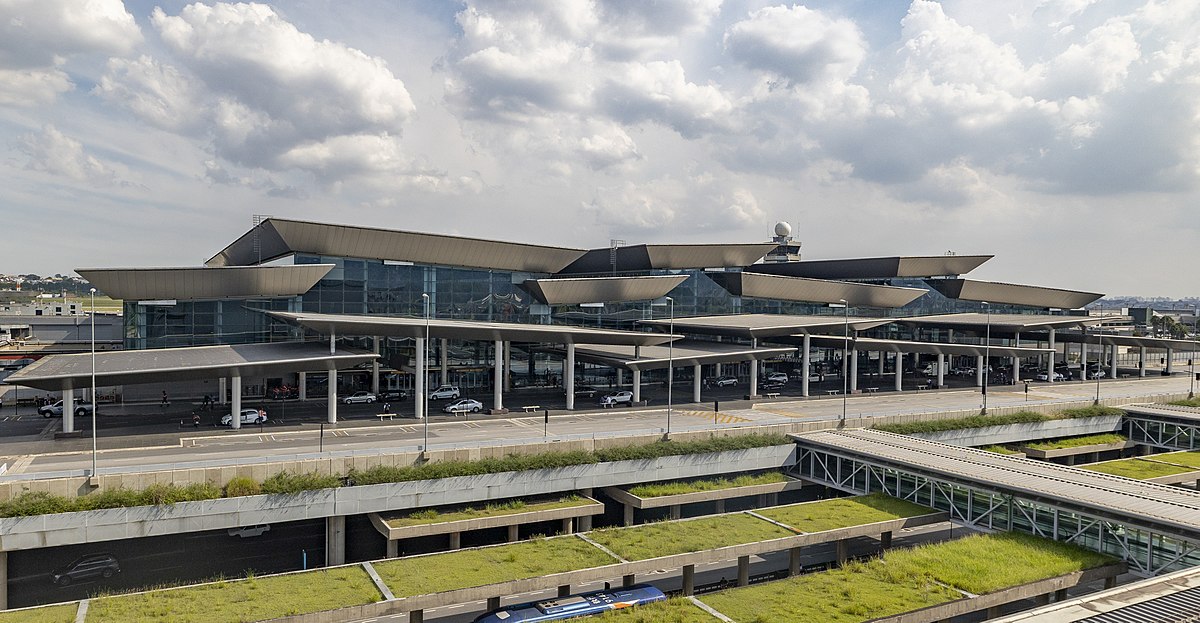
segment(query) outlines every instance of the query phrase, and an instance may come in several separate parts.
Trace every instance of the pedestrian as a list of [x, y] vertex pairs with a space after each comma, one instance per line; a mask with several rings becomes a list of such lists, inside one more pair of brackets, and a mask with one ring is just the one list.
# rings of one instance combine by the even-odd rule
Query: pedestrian
[[211, 410], [211, 398], [207, 393], [203, 397], [203, 403], [202, 401], [203, 410]]
[[200, 424], [200, 416], [193, 410], [192, 415], [193, 427], [198, 428]]
[[161, 407], [165, 407], [169, 406], [169, 403], [167, 393], [165, 390], [163, 390], [161, 400]]
[[392, 413], [391, 412], [391, 408], [390, 403], [385, 402], [383, 405], [383, 413], [388, 414]]

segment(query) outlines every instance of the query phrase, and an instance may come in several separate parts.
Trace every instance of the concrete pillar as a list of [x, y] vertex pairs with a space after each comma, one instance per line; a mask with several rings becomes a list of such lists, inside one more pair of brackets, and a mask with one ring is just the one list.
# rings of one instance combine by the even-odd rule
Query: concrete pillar
[[4, 610], [8, 608], [7, 590], [8, 586], [8, 580], [7, 559], [8, 553], [5, 551], [0, 551], [0, 610]]
[[669, 506], [669, 515], [671, 520], [677, 520], [681, 518], [681, 505], [676, 504]]
[[[379, 359], [375, 358], [372, 362], [372, 369], [371, 392], [378, 395], [380, 390]], [[373, 351], [376, 355], [380, 354], [380, 336], [373, 336]]]
[[1165, 366], [1165, 372], [1169, 375], [1172, 373], [1173, 355], [1172, 349], [1166, 349]]
[[977, 387], [983, 387], [984, 381], [986, 361], [984, 357], [981, 355], [976, 357], [976, 370], [977, 376], [976, 383]]
[[515, 542], [519, 540], [519, 525], [509, 525], [507, 531], [507, 542]]
[[440, 384], [445, 385], [450, 384], [448, 364], [448, 339], [441, 337], [439, 345], [440, 349], [439, 353], [440, 365]]
[[1067, 593], [1067, 589], [1060, 589], [1055, 591], [1055, 600], [1060, 602], [1066, 600], [1068, 597]]
[[307, 400], [307, 372], [298, 372], [298, 398], [302, 401]]
[[1114, 379], [1118, 377], [1118, 348], [1116, 344], [1113, 344], [1111, 348], [1112, 351], [1111, 356], [1111, 372], [1109, 377]]
[[566, 357], [564, 361], [562, 374], [566, 391], [566, 410], [572, 410], [575, 408], [575, 399], [574, 395], [575, 383], [575, 368], [576, 346], [573, 342], [566, 345]]
[[747, 586], [749, 582], [749, 556], [740, 556], [737, 561], [738, 567], [737, 586]]
[[634, 525], [634, 507], [630, 504], [625, 504], [623, 510], [623, 525], [627, 527]]
[[1035, 597], [1035, 601], [1036, 605], [1040, 606], [1044, 606], [1049, 604], [1051, 595], [1049, 593], [1045, 593]]
[[337, 419], [337, 370], [331, 368], [328, 373], [327, 408], [327, 423], [336, 425]]
[[228, 404], [227, 393], [227, 386], [225, 377], [218, 378], [218, 402], [222, 405]]
[[423, 610], [417, 609], [418, 610], [413, 610], [408, 613], [408, 623], [423, 623]]
[[1054, 382], [1054, 378], [1056, 358], [1056, 345], [1055, 347], [1056, 329], [1050, 328], [1048, 334], [1048, 347], [1050, 350], [1047, 367], [1047, 374], [1048, 382]]
[[562, 527], [561, 534], [571, 534], [575, 532], [574, 525], [575, 525], [574, 518], [567, 517], [562, 520]]
[[501, 340], [494, 340], [494, 364], [493, 397], [493, 411], [499, 411], [503, 409], [504, 363], [503, 353], [504, 351], [504, 342]]
[[62, 393], [63, 405], [63, 432], [68, 433], [75, 432], [74, 418], [75, 402], [74, 389], [68, 384], [64, 389]]
[[631, 574], [622, 576], [622, 587], [630, 587], [636, 584], [636, 578], [634, 574]]
[[724, 499], [719, 499], [715, 501], [715, 512], [719, 514], [726, 512], [726, 505]]
[[557, 597], [565, 597], [570, 595], [571, 591], [571, 585], [569, 584], [558, 586], [557, 591]]
[[1106, 578], [1105, 577], [1104, 588], [1107, 589], [1115, 588], [1117, 583], [1117, 579], [1115, 576], [1111, 576]]
[[849, 389], [850, 393], [855, 393], [858, 388], [858, 351], [855, 349], [848, 350], [850, 359], [849, 364]]
[[633, 370], [632, 389], [633, 399], [634, 403], [639, 403], [641, 399], [641, 370], [636, 369]]
[[616, 385], [618, 389], [624, 385], [624, 368], [616, 368]]
[[[1081, 380], [1086, 380], [1087, 378], [1089, 345], [1085, 342], [1080, 344], [1080, 358]], [[1098, 365], [1102, 360], [1103, 355], [1102, 351], [1098, 355], [1097, 359]]]
[[[758, 375], [759, 363], [757, 359], [751, 359], [750, 364], [750, 386], [749, 395], [755, 398], [758, 394]], [[757, 348], [757, 338], [751, 338], [752, 344], [752, 348]]]
[[809, 386], [809, 379], [811, 372], [810, 357], [811, 339], [810, 335], [806, 333], [803, 337], [803, 345], [801, 379], [801, 386], [802, 396], [807, 397], [810, 395]]
[[511, 342], [504, 342], [504, 368], [506, 372], [504, 376], [503, 390], [507, 392], [511, 392], [511, 387], [512, 353], [511, 355], [512, 349]]
[[794, 547], [789, 549], [789, 576], [795, 576], [800, 574], [802, 570], [801, 555], [801, 547]]
[[[590, 531], [592, 528], [592, 516], [589, 515], [585, 516], [578, 517], [578, 529], [583, 532]], [[581, 490], [581, 494], [586, 497], [592, 498], [593, 492], [591, 488], [586, 488]]]
[[881, 380], [885, 370], [886, 358], [886, 353], [880, 350], [878, 360], [878, 374]]
[[723, 369], [722, 364], [719, 362], [715, 364], [715, 376], [717, 376], [718, 377], [722, 375], [722, 371]]
[[461, 548], [461, 532], [453, 532], [449, 534], [449, 539], [448, 548], [452, 550], [456, 550]]
[[836, 559], [839, 565], [844, 564], [848, 558], [848, 539], [839, 539], [836, 543]]
[[1139, 377], [1146, 377], [1146, 360], [1147, 354], [1145, 346], [1139, 348]]
[[945, 386], [944, 377], [945, 379], [946, 360], [946, 356], [943, 354], [937, 354], [937, 384], [939, 388]]
[[695, 569], [694, 565], [685, 565], [682, 567], [683, 577], [682, 591], [684, 596], [694, 596], [694, 581]]
[[345, 564], [346, 545], [345, 538], [345, 516], [331, 516], [326, 518], [326, 566], [331, 566]]
[[492, 611], [500, 608], [501, 602], [501, 597], [489, 597], [487, 600], [487, 606], [486, 604], [487, 611]]
[[395, 558], [399, 556], [399, 539], [388, 539], [386, 546], [386, 558]]
[[895, 357], [895, 385], [894, 389], [898, 392], [902, 391], [903, 358], [903, 353], [896, 352]]
[[231, 427], [238, 430], [241, 426], [240, 418], [241, 406], [241, 376], [235, 375], [231, 377], [232, 392], [231, 393], [232, 401], [231, 416], [232, 414]]
[[1001, 611], [999, 606], [991, 606], [987, 608], [985, 616], [986, 619], [991, 619], [999, 617], [1001, 615]]
[[414, 406], [416, 419], [420, 420], [426, 418], [425, 409], [426, 398], [429, 393], [425, 386], [426, 374], [426, 362], [425, 358], [426, 342], [425, 338], [415, 338], [415, 358], [416, 362], [415, 369]]
[[693, 403], [700, 403], [701, 401], [702, 365], [696, 364], [693, 368]]
[[[1012, 378], [1014, 383], [1017, 383], [1021, 381], [1020, 374], [1020, 368], [1021, 360], [1019, 356], [1012, 356]], [[1014, 336], [1013, 344], [1015, 348], [1020, 348], [1020, 333], [1016, 332]]]
[[881, 533], [880, 538], [880, 544], [883, 549], [887, 549], [891, 547], [892, 539], [892, 531], [886, 531]]

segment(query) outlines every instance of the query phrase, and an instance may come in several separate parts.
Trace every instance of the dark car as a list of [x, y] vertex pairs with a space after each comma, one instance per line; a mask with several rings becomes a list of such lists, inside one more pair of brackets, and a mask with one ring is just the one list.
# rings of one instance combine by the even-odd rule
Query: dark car
[[759, 391], [778, 391], [785, 387], [785, 383], [776, 381], [764, 380], [758, 386]]
[[585, 386], [577, 386], [574, 391], [574, 395], [577, 397], [590, 398], [595, 398], [602, 391], [594, 387], [583, 385]]
[[408, 399], [409, 395], [407, 391], [401, 390], [384, 390], [379, 393], [379, 399], [382, 401], [403, 401]]
[[121, 571], [118, 561], [113, 555], [105, 553], [98, 553], [81, 556], [69, 564], [52, 572], [52, 578], [55, 583], [61, 586], [66, 586], [74, 582], [100, 577], [109, 578]]

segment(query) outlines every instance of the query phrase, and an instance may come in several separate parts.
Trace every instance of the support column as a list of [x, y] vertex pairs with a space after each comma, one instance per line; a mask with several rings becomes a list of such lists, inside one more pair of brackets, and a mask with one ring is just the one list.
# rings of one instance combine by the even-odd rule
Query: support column
[[1165, 371], [1168, 376], [1172, 373], [1173, 355], [1173, 351], [1169, 348], [1166, 349], [1165, 366]]
[[695, 569], [694, 565], [684, 565], [682, 569], [683, 578], [682, 576], [682, 591], [684, 596], [694, 596], [694, 581]]
[[836, 543], [836, 559], [839, 565], [843, 565], [848, 559], [848, 539], [839, 539]]
[[408, 613], [408, 623], [424, 623], [423, 616], [423, 610], [417, 609], [418, 610], [413, 610]]
[[228, 404], [227, 391], [227, 385], [225, 376], [218, 379], [218, 402], [222, 405]]
[[574, 518], [569, 517], [562, 520], [562, 527], [561, 534], [573, 534], [575, 531], [575, 525]]
[[445, 385], [450, 385], [448, 362], [448, 339], [444, 338], [440, 338], [440, 349], [439, 353], [440, 361], [440, 384]]
[[903, 358], [903, 353], [897, 352], [895, 355], [895, 385], [894, 389], [898, 392], [902, 391]]
[[561, 585], [557, 587], [557, 597], [565, 597], [571, 595], [571, 587], [570, 583], [565, 585]]
[[726, 512], [726, 504], [724, 499], [719, 499], [715, 501], [715, 512], [718, 514], [722, 514]]
[[451, 532], [449, 536], [448, 548], [452, 550], [456, 550], [461, 548], [461, 532]]
[[511, 392], [511, 381], [512, 377], [511, 373], [512, 367], [512, 357], [511, 353], [512, 349], [511, 342], [504, 342], [504, 367], [505, 373], [503, 379], [503, 390], [507, 392]]
[[849, 392], [853, 394], [858, 390], [858, 352], [855, 348], [848, 351], [850, 359], [849, 364]]
[[789, 549], [789, 576], [795, 576], [800, 574], [802, 570], [801, 553], [801, 547], [794, 547]]
[[74, 390], [69, 384], [64, 389], [62, 393], [63, 407], [63, 432], [68, 433], [75, 432], [74, 418], [75, 402]]
[[700, 364], [696, 364], [693, 368], [693, 403], [700, 403], [701, 400], [702, 366]]
[[330, 516], [326, 518], [326, 566], [331, 566], [345, 564], [346, 543], [345, 542], [345, 516]]
[[232, 403], [231, 416], [232, 414], [231, 427], [238, 430], [241, 426], [240, 416], [241, 408], [241, 377], [235, 374], [231, 379], [232, 392], [231, 393]]
[[[758, 393], [758, 359], [751, 359], [750, 364], [750, 385], [749, 396], [752, 398], [757, 397]], [[757, 348], [757, 339], [752, 337], [752, 348]]]
[[[1087, 380], [1088, 362], [1088, 357], [1089, 345], [1085, 342], [1080, 344], [1080, 358], [1081, 380]], [[1102, 364], [1103, 354], [1102, 349], [1097, 358], [1097, 363], [1098, 367]]]
[[673, 520], [677, 520], [681, 518], [681, 505], [677, 504], [669, 505], [669, 517]]
[[298, 372], [298, 396], [299, 400], [303, 401], [307, 400], [307, 372]]
[[624, 385], [624, 368], [617, 367], [616, 370], [616, 388], [618, 389]]
[[415, 369], [416, 374], [414, 392], [414, 406], [416, 419], [420, 420], [426, 418], [425, 409], [426, 398], [428, 393], [425, 385], [426, 375], [425, 346], [427, 341], [423, 338], [415, 338], [415, 358], [416, 362]]
[[507, 542], [515, 542], [519, 540], [519, 526], [514, 524], [507, 527]]
[[[592, 530], [592, 515], [586, 515], [578, 518], [578, 531], [585, 532]], [[592, 498], [593, 494], [593, 490], [590, 488], [581, 489], [581, 494], [585, 497]]]
[[500, 608], [501, 602], [501, 597], [489, 597], [487, 600], [487, 611], [492, 611]]
[[5, 551], [0, 551], [0, 610], [8, 609], [8, 599], [7, 595], [8, 583], [8, 576], [7, 561], [8, 553]]
[[749, 582], [749, 556], [740, 556], [737, 561], [738, 567], [737, 586], [747, 586]]
[[1052, 328], [1048, 332], [1048, 347], [1050, 351], [1048, 359], [1047, 370], [1047, 374], [1048, 382], [1053, 383], [1054, 381], [1055, 366], [1056, 360], [1056, 347], [1055, 342], [1056, 334], [1056, 330]]
[[504, 347], [504, 343], [501, 339], [494, 341], [494, 364], [493, 397], [493, 411], [503, 412], [503, 393], [504, 361], [503, 357]]
[[977, 387], [983, 387], [984, 382], [985, 368], [986, 363], [984, 357], [981, 355], [976, 357], [976, 383]]
[[887, 549], [891, 547], [893, 534], [892, 535], [892, 531], [886, 531], [881, 533], [880, 538], [880, 544], [883, 549]]
[[566, 410], [574, 410], [575, 406], [575, 398], [574, 394], [575, 384], [575, 368], [576, 346], [573, 342], [566, 345], [566, 356], [563, 366], [563, 377], [566, 390]]
[[636, 582], [636, 575], [632, 574], [622, 576], [622, 586], [627, 588], [633, 586]]
[[[372, 362], [372, 369], [371, 392], [374, 394], [378, 395], [380, 390], [380, 378], [379, 373], [380, 369], [379, 364], [379, 358], [377, 357]], [[380, 354], [380, 336], [373, 336], [373, 351], [376, 355]]]
[[634, 507], [630, 504], [624, 504], [623, 509], [623, 526], [628, 527], [634, 525]]
[[810, 396], [809, 386], [810, 382], [809, 380], [811, 368], [810, 361], [810, 357], [811, 339], [810, 335], [806, 333], [803, 337], [803, 345], [801, 379], [801, 389], [803, 398]]
[[937, 384], [939, 388], [944, 387], [945, 383], [944, 382], [946, 363], [946, 356], [943, 354], [937, 354]]
[[399, 556], [399, 539], [388, 539], [386, 546], [386, 558], [395, 558]]
[[1145, 377], [1147, 368], [1146, 365], [1146, 359], [1147, 355], [1146, 348], [1144, 346], [1139, 348], [1139, 377]]
[[640, 402], [641, 398], [641, 370], [634, 369], [632, 375], [633, 377], [632, 382], [633, 386], [632, 388], [633, 400], [635, 404]]
[[327, 423], [332, 424], [336, 424], [337, 420], [337, 373], [336, 369], [331, 368], [328, 373], [327, 411]]
[[[1111, 372], [1109, 376], [1114, 379], [1118, 377], [1118, 346], [1115, 344], [1112, 345], [1111, 362]], [[1100, 363], [1098, 360], [1098, 364]]]
[[[1012, 373], [1013, 384], [1021, 382], [1020, 373], [1020, 367], [1021, 361], [1019, 356], [1013, 356], [1011, 361]], [[1020, 333], [1016, 331], [1013, 344], [1015, 348], [1020, 348]]]

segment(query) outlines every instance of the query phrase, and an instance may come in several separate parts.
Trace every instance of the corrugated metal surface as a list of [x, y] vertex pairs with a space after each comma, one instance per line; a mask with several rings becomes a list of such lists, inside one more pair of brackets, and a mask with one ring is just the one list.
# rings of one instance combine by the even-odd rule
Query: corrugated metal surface
[[1077, 619], [1078, 623], [1193, 623], [1200, 622], [1200, 588], [1192, 588], [1169, 595], [1153, 599], [1087, 618]]
[[228, 267], [136, 268], [80, 268], [75, 270], [102, 292], [112, 298], [131, 301], [150, 300], [204, 300], [238, 298], [256, 298], [301, 295], [310, 289], [333, 268], [334, 264], [311, 264], [307, 265]]
[[838, 303], [843, 300], [851, 306], [861, 306], [881, 308], [897, 308], [905, 305], [926, 293], [923, 289], [898, 287], [762, 274], [750, 272], [714, 272], [707, 275], [734, 295], [757, 298], [822, 303]]
[[923, 325], [953, 328], [962, 328], [982, 331], [990, 324], [992, 330], [1023, 331], [1027, 329], [1076, 328], [1098, 324], [1111, 320], [1111, 316], [1105, 317], [1020, 314], [1002, 314], [994, 313], [989, 315], [985, 313], [960, 313], [938, 315], [897, 318], [895, 322], [917, 325]]
[[542, 302], [553, 305], [567, 305], [585, 303], [607, 303], [656, 299], [664, 296], [687, 279], [689, 275], [664, 275], [659, 276], [569, 278], [528, 280], [522, 285]]
[[963, 279], [937, 279], [926, 282], [932, 287], [949, 298], [972, 301], [984, 301], [1046, 308], [1069, 309], [1079, 309], [1101, 298], [1103, 294], [1044, 287]]
[[671, 269], [737, 267], [747, 266], [760, 259], [767, 253], [777, 247], [776, 243], [750, 243], [746, 244], [698, 244], [644, 245], [652, 269]]
[[[868, 338], [857, 338], [852, 341], [853, 347], [860, 351], [936, 354], [974, 356], [1010, 357], [1015, 356], [1030, 357], [1052, 353], [1051, 349], [1002, 347], [994, 345], [986, 349], [981, 345], [922, 342]], [[811, 341], [812, 346], [842, 348], [844, 340], [842, 336], [814, 336]]]
[[1116, 518], [1125, 523], [1151, 525], [1191, 540], [1200, 540], [1200, 492], [1128, 479], [1045, 462], [1014, 458], [985, 451], [939, 443], [879, 431], [858, 429], [845, 431], [824, 431], [797, 435], [801, 445], [821, 446], [846, 451], [871, 459], [917, 468], [922, 472], [978, 482], [986, 488], [1017, 493], [1081, 509], [1100, 517]]
[[664, 346], [642, 347], [640, 351], [640, 357], [634, 358], [634, 348], [626, 346], [602, 346], [592, 345], [576, 348], [576, 355], [580, 360], [638, 370], [664, 369], [672, 365], [679, 367], [718, 363], [728, 363], [753, 360], [761, 360], [795, 352], [795, 348], [750, 348], [730, 344], [694, 342], [677, 343], [671, 348]]
[[[840, 333], [844, 330], [847, 319], [840, 315], [804, 316], [777, 314], [736, 314], [732, 315], [677, 318], [673, 320], [675, 328], [693, 333], [737, 337], [748, 339], [798, 335], [806, 333], [815, 334]], [[891, 319], [849, 317], [848, 322], [851, 330], [864, 330], [890, 323]], [[672, 321], [661, 319], [640, 322], [664, 330]]]

